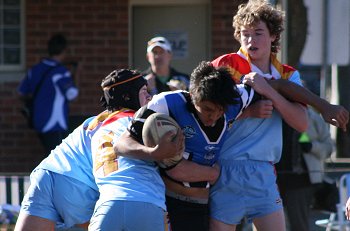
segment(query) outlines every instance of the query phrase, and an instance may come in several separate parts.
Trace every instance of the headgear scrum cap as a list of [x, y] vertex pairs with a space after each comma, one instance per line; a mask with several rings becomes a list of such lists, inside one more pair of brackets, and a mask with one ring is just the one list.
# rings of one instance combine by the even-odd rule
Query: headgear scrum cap
[[152, 51], [153, 48], [158, 46], [167, 51], [170, 52], [172, 51], [171, 45], [169, 41], [166, 38], [162, 37], [155, 37], [148, 41], [147, 49], [147, 53]]
[[113, 70], [107, 77], [102, 80], [101, 86], [104, 93], [100, 101], [102, 106], [108, 110], [113, 111], [118, 109], [122, 107], [137, 110], [141, 107], [139, 100], [139, 92], [142, 86], [147, 85], [146, 79], [138, 71], [126, 69]]

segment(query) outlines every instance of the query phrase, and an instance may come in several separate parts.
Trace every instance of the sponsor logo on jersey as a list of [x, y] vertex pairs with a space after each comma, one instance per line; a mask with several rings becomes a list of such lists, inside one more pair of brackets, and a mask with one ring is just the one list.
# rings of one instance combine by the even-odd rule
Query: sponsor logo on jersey
[[214, 159], [216, 155], [216, 151], [219, 150], [218, 147], [210, 145], [209, 145], [205, 147], [205, 150], [208, 152], [204, 155], [204, 159], [209, 160], [210, 160]]
[[193, 138], [191, 137], [195, 136], [196, 132], [194, 128], [191, 126], [186, 126], [182, 129], [183, 131], [183, 135], [184, 133], [185, 138]]

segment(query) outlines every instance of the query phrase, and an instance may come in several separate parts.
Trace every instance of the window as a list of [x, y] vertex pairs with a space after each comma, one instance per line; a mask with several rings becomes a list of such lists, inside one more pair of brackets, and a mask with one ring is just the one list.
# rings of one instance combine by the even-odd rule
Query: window
[[21, 68], [23, 63], [23, 52], [24, 48], [22, 44], [23, 44], [23, 35], [22, 31], [23, 25], [23, 17], [21, 13], [22, 0], [0, 0], [0, 70], [17, 70]]

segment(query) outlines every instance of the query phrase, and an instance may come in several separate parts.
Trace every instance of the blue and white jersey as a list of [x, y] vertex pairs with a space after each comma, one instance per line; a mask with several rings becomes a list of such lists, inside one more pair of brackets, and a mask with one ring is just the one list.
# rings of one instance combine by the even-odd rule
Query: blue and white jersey
[[63, 131], [68, 129], [68, 102], [76, 98], [78, 94], [78, 90], [75, 85], [68, 69], [56, 61], [51, 59], [43, 59], [41, 62], [34, 66], [28, 71], [26, 76], [20, 84], [18, 90], [19, 93], [23, 95], [28, 95], [33, 94], [39, 83], [42, 78], [45, 78], [34, 100], [33, 121], [35, 130], [42, 132], [57, 131]]
[[[144, 119], [145, 119], [151, 114], [157, 112], [169, 115], [177, 121], [183, 132], [185, 137], [185, 149], [184, 158], [202, 165], [212, 166], [217, 160], [219, 156], [219, 153], [224, 142], [227, 129], [230, 129], [234, 121], [247, 106], [253, 101], [254, 91], [249, 87], [240, 84], [239, 89], [241, 92], [241, 98], [237, 99], [237, 104], [228, 106], [226, 111], [222, 118], [219, 119], [213, 127], [207, 127], [202, 124], [196, 115], [194, 107], [191, 102], [190, 97], [188, 92], [182, 91], [164, 92], [154, 96], [147, 106], [140, 109], [137, 113], [129, 129], [131, 135], [141, 142], [142, 140], [142, 131]], [[187, 184], [186, 182], [185, 186], [190, 186], [203, 187], [203, 184]]]
[[93, 164], [94, 174], [100, 193], [99, 203], [106, 201], [117, 200], [134, 201], [138, 201], [150, 203], [157, 205], [165, 210], [165, 186], [159, 174], [157, 165], [152, 161], [147, 161], [120, 156], [114, 152], [113, 146], [118, 140], [121, 134], [126, 130], [128, 125], [131, 120], [131, 117], [123, 117], [115, 120], [111, 123], [104, 123], [99, 130], [94, 136], [92, 140]]
[[54, 150], [52, 150], [48, 157], [43, 160], [36, 168], [44, 169], [60, 174], [71, 177], [84, 183], [94, 189], [98, 191], [92, 172], [91, 142], [91, 139], [94, 134], [102, 124], [98, 119], [98, 117], [91, 117], [87, 119], [69, 135], [63, 140], [61, 144], [57, 146]]

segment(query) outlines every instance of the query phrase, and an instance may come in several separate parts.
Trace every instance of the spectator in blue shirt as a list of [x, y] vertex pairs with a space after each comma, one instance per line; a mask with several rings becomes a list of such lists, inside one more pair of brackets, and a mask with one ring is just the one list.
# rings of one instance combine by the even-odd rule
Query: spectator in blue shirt
[[43, 59], [37, 64], [30, 68], [19, 86], [18, 91], [22, 100], [32, 98], [32, 116], [31, 121], [33, 129], [37, 132], [40, 140], [47, 154], [59, 144], [66, 135], [68, 128], [69, 101], [71, 101], [78, 96], [78, 90], [74, 83], [73, 79], [70, 72], [63, 64], [66, 55], [67, 47], [67, 39], [61, 34], [56, 34], [49, 39], [48, 44], [48, 53], [49, 57]]

